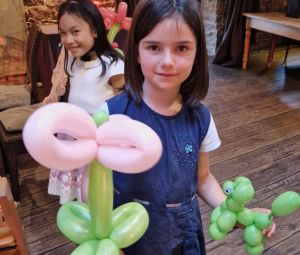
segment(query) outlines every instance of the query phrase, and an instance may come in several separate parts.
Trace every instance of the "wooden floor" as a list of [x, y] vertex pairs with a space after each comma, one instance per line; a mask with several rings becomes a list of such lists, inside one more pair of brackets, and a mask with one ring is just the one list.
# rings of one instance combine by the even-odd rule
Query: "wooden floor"
[[[223, 145], [216, 151], [211, 154], [211, 169], [220, 182], [242, 175], [251, 178], [256, 191], [255, 200], [247, 207], [264, 207], [269, 208], [273, 199], [279, 194], [288, 190], [300, 192], [300, 52], [299, 48], [290, 51], [287, 69], [282, 64], [284, 50], [276, 51], [272, 68], [267, 71], [264, 69], [267, 58], [265, 53], [251, 53], [247, 71], [211, 65], [211, 85], [208, 97], [205, 101], [212, 111]], [[64, 238], [57, 228], [55, 220], [59, 206], [57, 197], [47, 195], [47, 186], [48, 170], [38, 165], [25, 154], [20, 159], [20, 168], [22, 196], [19, 210], [32, 254], [63, 255], [69, 254], [76, 246]], [[277, 231], [274, 237], [265, 244], [265, 255], [300, 255], [300, 210], [289, 217], [276, 218]], [[242, 239], [242, 230], [236, 230], [229, 234], [225, 241], [213, 241], [207, 236], [207, 249], [208, 255], [245, 254]], [[201, 208], [205, 231], [207, 232], [208, 219], [211, 209], [202, 202]]]

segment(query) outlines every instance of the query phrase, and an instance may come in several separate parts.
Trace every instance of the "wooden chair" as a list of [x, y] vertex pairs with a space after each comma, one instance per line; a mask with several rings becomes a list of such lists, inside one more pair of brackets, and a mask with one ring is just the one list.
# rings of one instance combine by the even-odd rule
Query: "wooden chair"
[[[16, 206], [11, 193], [7, 179], [4, 177], [0, 177], [0, 203], [1, 209], [0, 216], [1, 214], [0, 225], [0, 254], [14, 254], [29, 255], [29, 251], [24, 234], [23, 228], [20, 220]], [[8, 250], [13, 250], [12, 249], [16, 252], [10, 251]]]
[[[21, 127], [16, 129], [12, 128], [8, 128], [7, 119], [15, 116], [16, 120], [23, 118], [28, 115], [41, 105], [37, 104], [40, 100], [38, 97], [38, 81], [37, 66], [36, 62], [38, 45], [40, 40], [41, 32], [38, 26], [33, 23], [30, 29], [27, 39], [26, 53], [27, 67], [27, 73], [31, 86], [31, 105], [27, 105], [8, 109], [4, 111], [0, 112], [0, 141], [1, 153], [5, 172], [0, 173], [1, 177], [8, 175], [11, 183], [12, 191], [15, 201], [19, 201], [20, 199], [19, 177], [18, 172], [17, 156], [22, 153], [26, 153], [26, 150], [22, 140], [22, 133], [23, 123], [19, 124]], [[14, 123], [8, 123], [14, 126]]]

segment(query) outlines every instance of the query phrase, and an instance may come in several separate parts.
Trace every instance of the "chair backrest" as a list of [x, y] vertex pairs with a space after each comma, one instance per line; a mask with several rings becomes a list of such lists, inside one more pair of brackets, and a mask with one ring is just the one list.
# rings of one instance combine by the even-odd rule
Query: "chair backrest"
[[25, 239], [24, 232], [22, 226], [15, 203], [12, 196], [7, 179], [8, 178], [2, 177], [0, 177], [0, 204], [3, 215], [2, 216], [7, 224], [7, 226], [10, 230], [14, 238], [16, 245], [16, 247], [21, 255], [29, 255], [29, 252], [27, 244]]
[[32, 102], [30, 103], [38, 103], [39, 101], [37, 89], [38, 79], [38, 68], [37, 64], [38, 48], [41, 36], [41, 31], [40, 27], [36, 24], [32, 23], [27, 37], [26, 50], [26, 56], [27, 72], [29, 80], [31, 84], [31, 96]]

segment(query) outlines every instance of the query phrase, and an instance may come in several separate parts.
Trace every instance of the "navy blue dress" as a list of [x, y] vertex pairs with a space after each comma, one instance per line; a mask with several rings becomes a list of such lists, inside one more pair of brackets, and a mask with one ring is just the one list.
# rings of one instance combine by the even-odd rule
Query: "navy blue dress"
[[210, 122], [210, 114], [207, 108], [200, 104], [192, 110], [189, 106], [183, 106], [180, 112], [173, 116], [165, 116], [155, 112], [143, 102], [138, 106], [123, 93], [107, 101], [109, 114], [125, 114], [133, 119], [140, 121], [148, 125], [159, 135], [163, 145], [163, 152], [160, 161], [149, 171], [137, 174], [127, 174], [114, 172], [115, 201], [115, 207], [131, 201], [137, 201], [144, 205], [149, 214], [150, 221], [149, 226], [144, 236], [133, 245], [124, 250], [126, 255], [205, 255], [205, 243], [198, 203], [196, 198], [197, 186], [198, 158], [201, 144], [208, 130]]

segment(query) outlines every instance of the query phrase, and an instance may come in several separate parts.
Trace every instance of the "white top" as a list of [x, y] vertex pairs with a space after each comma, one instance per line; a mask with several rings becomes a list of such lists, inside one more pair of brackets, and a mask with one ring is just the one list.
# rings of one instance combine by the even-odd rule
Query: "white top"
[[120, 74], [124, 74], [124, 62], [120, 59], [119, 59], [111, 64], [110, 59], [105, 56], [101, 58], [107, 63], [106, 73], [101, 77], [102, 67], [100, 59], [85, 62], [80, 60], [81, 59], [76, 59], [72, 67], [72, 71], [69, 69], [74, 58], [70, 57], [68, 70], [70, 75], [70, 91], [68, 101], [70, 103], [78, 106], [84, 109], [90, 114], [94, 114], [101, 104], [102, 104], [108, 99], [114, 96], [113, 88], [108, 82], [111, 77]]
[[[200, 152], [209, 152], [214, 150], [218, 148], [221, 144], [214, 121], [212, 116], [211, 114], [211, 119], [209, 127], [206, 135], [202, 143], [200, 148]], [[109, 110], [106, 102], [103, 104], [102, 104], [100, 108], [98, 107], [97, 111], [103, 111], [109, 114]]]
[[208, 152], [214, 150], [220, 146], [221, 144], [214, 121], [212, 116], [211, 114], [211, 119], [210, 123], [209, 128], [205, 137], [202, 143], [200, 148], [200, 152]]

